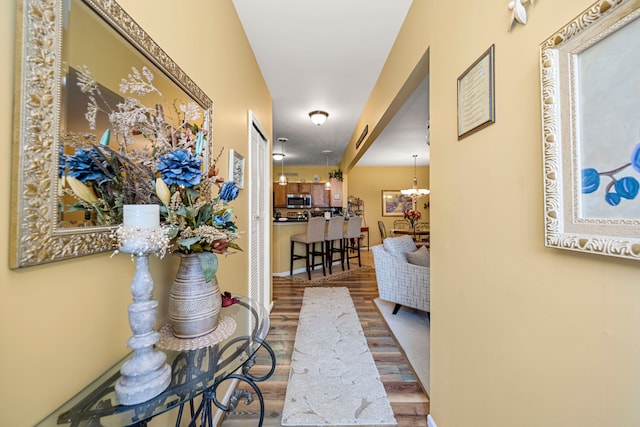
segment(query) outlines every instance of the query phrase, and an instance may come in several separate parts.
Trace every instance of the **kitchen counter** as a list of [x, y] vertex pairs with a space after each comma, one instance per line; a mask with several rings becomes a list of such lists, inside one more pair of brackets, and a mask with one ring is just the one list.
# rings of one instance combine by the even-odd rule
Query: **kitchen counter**
[[[272, 230], [272, 247], [271, 251], [272, 257], [272, 276], [288, 276], [290, 271], [290, 238], [292, 235], [306, 232], [307, 219], [295, 219], [287, 218], [287, 221], [274, 220]], [[305, 271], [305, 259], [294, 260], [294, 274]], [[366, 246], [363, 244], [362, 248], [369, 246], [368, 240], [368, 227], [364, 226], [360, 229], [367, 234], [366, 239]]]
[[[274, 221], [272, 229], [272, 237], [271, 241], [272, 245], [271, 251], [272, 259], [272, 275], [277, 276], [288, 276], [290, 269], [290, 237], [295, 234], [306, 232], [307, 220], [296, 220], [294, 221]], [[294, 274], [301, 271], [305, 271], [305, 260], [296, 260], [294, 263]]]
[[299, 223], [301, 222], [306, 223], [308, 219], [304, 218], [299, 219], [297, 218], [286, 218], [286, 220], [279, 220], [277, 219], [273, 221], [275, 225], [276, 224], [280, 224], [295, 223]]

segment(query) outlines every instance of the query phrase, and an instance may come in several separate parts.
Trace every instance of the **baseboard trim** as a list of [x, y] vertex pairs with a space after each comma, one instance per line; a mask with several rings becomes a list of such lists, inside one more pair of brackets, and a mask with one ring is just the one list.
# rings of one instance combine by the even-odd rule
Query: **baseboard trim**
[[431, 414], [428, 414], [427, 419], [427, 426], [430, 427], [437, 427], [437, 426]]
[[[290, 272], [288, 269], [287, 271], [279, 272], [272, 272], [272, 276], [277, 277], [281, 277], [290, 276]], [[306, 268], [303, 267], [303, 268], [294, 269], [293, 272], [294, 275], [300, 273], [306, 272]]]

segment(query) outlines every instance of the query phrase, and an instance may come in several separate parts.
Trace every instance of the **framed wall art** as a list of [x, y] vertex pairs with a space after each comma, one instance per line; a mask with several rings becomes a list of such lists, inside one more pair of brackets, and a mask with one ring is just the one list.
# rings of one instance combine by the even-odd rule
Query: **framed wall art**
[[235, 181], [239, 189], [244, 189], [244, 184], [245, 158], [234, 150], [235, 149], [230, 149], [229, 154], [229, 181]]
[[400, 190], [382, 190], [382, 216], [403, 216], [404, 210], [413, 208], [412, 199], [402, 194]]
[[545, 246], [550, 247], [640, 260], [640, 97], [628, 95], [640, 93], [640, 81], [637, 77], [640, 61], [640, 2], [631, 0], [602, 0], [597, 2], [542, 43], [540, 49], [543, 134]]
[[458, 77], [457, 84], [458, 140], [459, 140], [495, 122], [495, 82], [494, 57], [495, 45], [491, 45], [477, 60]]

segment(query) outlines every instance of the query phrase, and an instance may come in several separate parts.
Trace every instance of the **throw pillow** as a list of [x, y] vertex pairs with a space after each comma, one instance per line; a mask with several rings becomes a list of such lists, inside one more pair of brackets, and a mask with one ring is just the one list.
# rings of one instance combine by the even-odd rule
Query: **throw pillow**
[[414, 252], [407, 252], [406, 255], [408, 262], [415, 265], [427, 267], [430, 267], [430, 255], [428, 250], [426, 246], [422, 246]]
[[416, 250], [416, 246], [411, 237], [407, 235], [403, 235], [401, 236], [384, 239], [383, 244], [384, 249], [392, 256], [400, 260], [405, 262], [407, 261], [406, 254], [408, 252], [412, 252]]

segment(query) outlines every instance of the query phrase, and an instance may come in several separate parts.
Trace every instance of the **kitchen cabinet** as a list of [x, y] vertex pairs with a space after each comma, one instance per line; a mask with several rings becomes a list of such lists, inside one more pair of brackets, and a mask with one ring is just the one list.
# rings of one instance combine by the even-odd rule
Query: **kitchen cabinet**
[[287, 185], [281, 185], [277, 182], [273, 182], [274, 199], [273, 203], [275, 208], [287, 208]]
[[329, 191], [324, 189], [324, 183], [309, 183], [291, 182], [284, 186], [279, 185], [278, 182], [273, 182], [273, 190], [274, 198], [273, 203], [275, 208], [287, 208], [287, 194], [310, 194], [312, 198], [312, 207], [327, 208], [331, 206], [333, 188]]
[[329, 190], [325, 190], [325, 185], [322, 183], [314, 183], [312, 187], [312, 203], [313, 207], [328, 208], [330, 203], [331, 191]]
[[333, 178], [331, 180], [331, 189], [330, 200], [329, 202], [331, 207], [342, 207], [342, 181], [338, 181], [337, 179]]
[[312, 184], [310, 183], [294, 182], [289, 182], [286, 187], [287, 189], [287, 193], [290, 194], [312, 194]]

